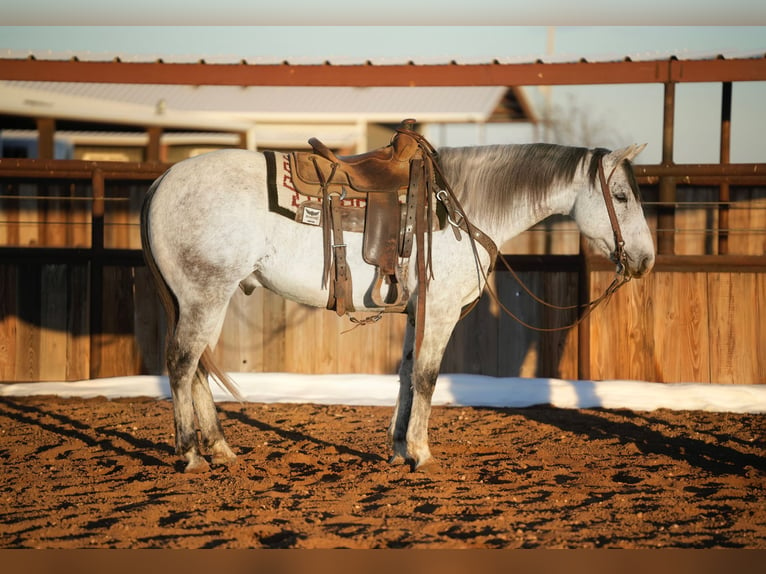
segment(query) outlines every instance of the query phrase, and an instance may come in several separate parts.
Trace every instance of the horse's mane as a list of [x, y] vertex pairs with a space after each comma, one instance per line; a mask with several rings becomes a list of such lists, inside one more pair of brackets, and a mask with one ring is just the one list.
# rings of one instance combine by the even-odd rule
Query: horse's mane
[[596, 182], [599, 159], [607, 154], [610, 150], [537, 143], [518, 145], [496, 145], [439, 149], [439, 158], [445, 177], [467, 212], [481, 219], [502, 223], [501, 218], [520, 208], [542, 210], [550, 190], [571, 184], [584, 161], [588, 160], [587, 171], [591, 185]]

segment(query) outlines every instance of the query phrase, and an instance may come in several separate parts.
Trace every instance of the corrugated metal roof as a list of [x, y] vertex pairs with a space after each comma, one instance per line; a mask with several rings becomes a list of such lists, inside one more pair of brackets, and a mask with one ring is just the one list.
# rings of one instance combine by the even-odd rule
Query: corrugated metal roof
[[379, 117], [409, 115], [416, 117], [454, 117], [455, 121], [484, 121], [490, 116], [507, 91], [505, 87], [456, 87], [452, 88], [428, 87], [399, 88], [395, 87], [289, 87], [269, 86], [247, 87], [73, 83], [12, 81], [2, 81], [0, 85], [65, 95], [149, 106], [160, 105], [170, 110], [220, 112], [243, 117], [262, 118], [271, 114], [353, 116], [374, 114]]

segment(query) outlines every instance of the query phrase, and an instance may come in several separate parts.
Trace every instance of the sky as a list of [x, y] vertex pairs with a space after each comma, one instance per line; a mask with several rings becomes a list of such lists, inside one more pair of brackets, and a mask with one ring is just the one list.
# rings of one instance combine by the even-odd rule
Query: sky
[[[664, 21], [673, 21], [675, 13], [685, 11], [687, 21], [748, 22], [754, 26], [567, 25], [566, 12], [572, 12], [574, 3], [540, 0], [534, 6], [560, 8], [558, 20], [540, 11], [537, 18], [521, 10], [514, 21], [552, 22], [552, 25], [496, 26], [445, 25], [433, 26], [370, 26], [285, 26], [286, 16], [268, 11], [254, 20], [275, 25], [247, 26], [0, 26], [0, 54], [7, 50], [98, 53], [131, 55], [204, 57], [214, 61], [216, 56], [239, 59], [304, 62], [329, 61], [339, 63], [357, 62], [372, 59], [375, 63], [422, 62], [486, 62], [496, 58], [532, 61], [538, 58], [551, 60], [604, 59], [663, 59], [668, 57], [753, 56], [766, 54], [766, 1], [734, 0], [725, 3], [706, 0], [675, 0], [672, 8], [654, 0], [642, 1], [640, 10], [613, 2], [583, 0], [576, 5], [588, 9], [594, 21], [611, 15], [615, 22], [652, 20], [647, 14], [663, 14]], [[575, 117], [585, 116], [595, 134], [590, 141], [564, 143], [612, 147], [645, 142], [649, 144], [639, 163], [658, 163], [661, 157], [662, 111], [663, 86], [659, 85], [555, 87], [550, 90], [554, 113], [575, 125]], [[718, 161], [721, 88], [719, 84], [680, 84], [677, 89], [675, 161], [679, 163], [714, 162]], [[766, 162], [761, 136], [766, 129], [766, 115], [762, 110], [766, 95], [766, 82], [735, 84], [732, 126], [732, 162]], [[135, 0], [126, 14], [119, 14], [122, 6], [105, 15], [99, 4], [85, 0], [72, 0], [66, 3], [32, 0], [4, 10], [3, 23], [43, 23], [66, 20], [66, 14], [79, 16], [81, 22], [131, 23], [131, 13], [138, 14], [149, 2]], [[527, 128], [490, 128], [480, 132], [473, 127], [456, 127], [446, 134], [446, 144], [512, 143], [541, 137]], [[498, 23], [515, 19], [507, 16], [510, 7], [521, 5], [514, 1], [474, 0], [474, 15], [493, 13]], [[237, 7], [247, 23], [255, 3], [220, 0], [210, 23], [232, 18], [228, 6]], [[422, 20], [421, 10], [433, 2], [424, 0], [412, 6], [403, 21], [414, 24]], [[316, 2], [291, 1], [289, 10], [301, 21]], [[187, 0], [185, 12], [199, 19], [208, 14], [206, 4]], [[163, 2], [152, 22], [163, 23], [177, 1]], [[334, 8], [352, 3], [335, 1], [322, 4], [329, 9], [312, 21], [330, 20]], [[540, 109], [544, 94], [534, 86], [527, 92]], [[450, 8], [448, 20], [459, 20], [462, 10]], [[576, 22], [581, 16], [569, 13], [569, 20]], [[176, 20], [188, 21], [194, 18], [176, 15]], [[47, 8], [35, 17], [35, 7]], [[408, 4], [395, 0], [388, 5]]]
[[475, 0], [461, 3], [442, 0], [391, 0], [375, 3], [352, 0], [291, 0], [287, 2], [268, 2], [248, 0], [217, 0], [213, 2], [202, 2], [198, 0], [134, 0], [118, 3], [95, 0], [26, 0], [22, 2], [4, 2], [3, 19], [6, 25], [28, 24], [91, 25], [115, 24], [228, 25], [348, 25], [371, 24], [399, 26], [404, 25], [582, 25], [611, 25], [620, 24], [643, 25], [743, 25], [765, 24], [766, 9], [762, 0], [644, 0], [637, 2], [610, 0]]

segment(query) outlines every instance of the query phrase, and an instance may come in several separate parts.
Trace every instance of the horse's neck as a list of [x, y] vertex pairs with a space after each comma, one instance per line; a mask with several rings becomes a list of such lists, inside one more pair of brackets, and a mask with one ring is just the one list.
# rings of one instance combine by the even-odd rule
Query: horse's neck
[[578, 176], [571, 184], [550, 189], [539, 201], [533, 204], [521, 195], [505, 209], [503, 218], [486, 218], [483, 223], [471, 221], [492, 238], [498, 246], [503, 244], [547, 218], [553, 215], [571, 215], [576, 197], [585, 188], [587, 179]]
[[[556, 214], [571, 215], [577, 195], [590, 188], [588, 168], [590, 155], [566, 153], [568, 149], [552, 151], [561, 155], [559, 159], [544, 156], [549, 150], [543, 150], [543, 156], [533, 153], [541, 149], [532, 144], [531, 146], [519, 145], [454, 148], [446, 148], [440, 151], [445, 178], [453, 187], [465, 209], [468, 220], [500, 245], [550, 216]], [[579, 164], [571, 171], [573, 160]]]

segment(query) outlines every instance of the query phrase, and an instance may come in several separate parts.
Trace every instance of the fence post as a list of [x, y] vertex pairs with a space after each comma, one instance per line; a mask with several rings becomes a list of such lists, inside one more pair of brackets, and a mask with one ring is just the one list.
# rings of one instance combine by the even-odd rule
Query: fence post
[[[676, 185], [675, 178], [671, 176], [661, 176], [659, 183], [659, 187], [658, 232], [658, 254], [674, 254]], [[662, 158], [663, 166], [673, 166], [673, 159], [674, 116], [675, 100], [675, 82], [667, 82], [665, 85], [663, 127]]]
[[103, 171], [97, 167], [92, 171], [92, 189], [93, 197], [91, 217], [90, 281], [90, 378], [97, 377], [101, 370], [103, 339], [103, 273], [105, 190]]
[[[730, 144], [731, 122], [732, 88], [732, 82], [723, 82], [722, 87], [721, 122], [720, 149], [720, 164], [725, 165], [730, 164]], [[730, 186], [727, 181], [722, 181], [720, 185], [719, 197], [718, 226], [718, 254], [728, 254], [729, 250], [728, 240], [729, 236], [729, 214]]]
[[[590, 339], [591, 335], [590, 322], [590, 317], [586, 317], [577, 326], [577, 336], [578, 340], [577, 355], [577, 378], [580, 380], [588, 380], [591, 378], [590, 357]], [[590, 300], [590, 274], [591, 272], [585, 239], [581, 234], [580, 239], [579, 257], [580, 261], [578, 276], [578, 305], [580, 305], [578, 313], [578, 319], [585, 310], [585, 306]]]

